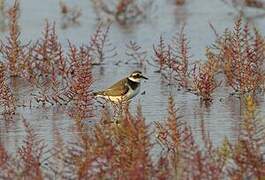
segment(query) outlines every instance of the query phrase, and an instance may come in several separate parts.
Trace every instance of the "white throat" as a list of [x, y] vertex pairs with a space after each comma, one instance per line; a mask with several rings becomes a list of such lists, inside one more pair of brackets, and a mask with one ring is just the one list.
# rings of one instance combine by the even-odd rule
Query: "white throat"
[[141, 79], [136, 78], [138, 79], [136, 79], [132, 77], [128, 77], [128, 79], [134, 82], [140, 83], [141, 81]]

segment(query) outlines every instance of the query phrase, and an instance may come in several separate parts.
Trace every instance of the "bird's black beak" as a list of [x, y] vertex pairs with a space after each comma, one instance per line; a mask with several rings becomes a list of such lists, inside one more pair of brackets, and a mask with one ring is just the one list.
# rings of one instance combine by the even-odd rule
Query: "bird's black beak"
[[148, 80], [148, 78], [142, 75], [141, 74], [141, 78]]

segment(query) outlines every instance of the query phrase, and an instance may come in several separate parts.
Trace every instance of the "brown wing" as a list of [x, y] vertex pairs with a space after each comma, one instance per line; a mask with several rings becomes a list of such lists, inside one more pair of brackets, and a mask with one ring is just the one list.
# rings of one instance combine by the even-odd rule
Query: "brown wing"
[[108, 88], [104, 91], [104, 95], [109, 96], [122, 96], [126, 94], [129, 90], [128, 84], [127, 81], [128, 81], [126, 77], [125, 79], [123, 79], [119, 81], [110, 87]]

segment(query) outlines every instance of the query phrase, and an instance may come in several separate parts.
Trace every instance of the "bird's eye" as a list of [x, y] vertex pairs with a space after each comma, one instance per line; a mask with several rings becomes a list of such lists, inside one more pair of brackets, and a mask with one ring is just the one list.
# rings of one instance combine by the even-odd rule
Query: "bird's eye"
[[137, 74], [133, 75], [133, 78], [140, 78], [141, 77], [140, 74]]

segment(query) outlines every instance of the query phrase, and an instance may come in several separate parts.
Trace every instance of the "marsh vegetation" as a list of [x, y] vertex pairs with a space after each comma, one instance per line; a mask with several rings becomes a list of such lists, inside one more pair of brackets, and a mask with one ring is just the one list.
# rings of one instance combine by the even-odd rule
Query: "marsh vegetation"
[[[25, 25], [24, 11], [27, 21], [31, 19], [25, 10], [28, 2], [15, 0], [11, 2], [0, 1], [3, 23], [0, 47], [0, 179], [263, 179], [265, 175], [265, 116], [264, 112], [265, 70], [265, 47], [264, 30], [257, 25], [264, 23], [263, 15], [249, 15], [247, 8], [263, 9], [263, 1], [219, 1], [224, 7], [219, 13], [229, 8], [233, 13], [222, 14], [231, 24], [223, 19], [222, 29], [214, 17], [207, 22], [208, 26], [201, 29], [191, 22], [200, 20], [197, 25], [204, 24], [205, 17], [201, 13], [197, 20], [192, 13], [196, 14], [194, 1], [174, 1], [168, 0], [161, 2], [146, 0], [89, 1], [73, 4], [64, 1], [56, 2], [57, 7], [53, 13], [59, 15], [54, 19], [42, 19], [40, 33], [36, 36], [34, 20]], [[105, 87], [136, 69], [143, 71], [151, 80], [143, 83], [143, 88], [138, 96], [125, 104], [115, 104], [93, 97], [93, 91]], [[207, 15], [211, 13], [210, 1], [204, 0], [209, 12], [200, 11]], [[173, 8], [170, 15], [163, 12], [162, 7]], [[162, 33], [164, 29], [173, 28], [172, 32]], [[173, 17], [176, 22], [172, 24], [169, 17]], [[32, 2], [34, 8], [40, 7]], [[192, 43], [199, 39], [200, 43]], [[160, 18], [166, 15], [167, 19]]]

